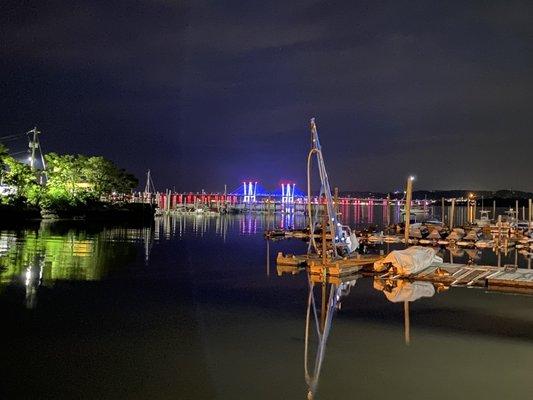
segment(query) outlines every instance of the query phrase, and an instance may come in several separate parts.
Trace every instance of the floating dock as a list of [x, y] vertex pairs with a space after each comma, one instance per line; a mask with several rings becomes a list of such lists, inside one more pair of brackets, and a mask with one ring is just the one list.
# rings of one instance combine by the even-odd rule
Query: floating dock
[[370, 267], [375, 262], [383, 258], [383, 255], [364, 255], [358, 254], [342, 258], [332, 260], [330, 259], [324, 260], [320, 257], [316, 255], [287, 255], [280, 252], [277, 256], [276, 262], [278, 267], [296, 267], [308, 269], [311, 274], [317, 274], [337, 277], [351, 274], [360, 270], [364, 267]]
[[[466, 240], [462, 238], [457, 240], [445, 239], [439, 239], [417, 238], [410, 237], [408, 243], [412, 245], [418, 245], [434, 247], [451, 246], [470, 248], [515, 248], [523, 250], [524, 253], [533, 255], [533, 238], [523, 235], [516, 236], [504, 235], [496, 238], [481, 240], [481, 237], [474, 240]], [[386, 235], [373, 233], [375, 234], [361, 235], [357, 236], [360, 243], [371, 246], [386, 244], [400, 244], [405, 243], [404, 236], [399, 234], [388, 234]], [[276, 230], [265, 231], [265, 237], [269, 240], [293, 239], [309, 240], [312, 236], [317, 240], [321, 240], [322, 236], [319, 234], [310, 235], [306, 230]], [[331, 234], [326, 234], [326, 240], [331, 241]]]
[[[446, 263], [441, 263], [429, 267], [415, 274], [407, 276], [388, 276], [387, 279], [399, 279], [415, 281], [425, 281], [451, 287], [473, 287], [484, 288], [490, 291], [508, 292], [526, 294], [533, 294], [533, 269], [527, 269], [517, 268], [514, 266], [508, 266], [502, 267], [458, 264]], [[368, 274], [375, 276], [375, 271]]]
[[490, 291], [504, 292], [533, 295], [533, 269], [525, 269], [514, 266], [506, 266], [502, 267], [467, 264], [442, 263], [434, 264], [416, 274], [408, 275], [393, 275], [389, 272], [385, 274], [373, 271], [373, 263], [385, 257], [381, 255], [357, 255], [337, 260], [328, 260], [325, 264], [319, 256], [307, 255], [285, 255], [278, 252], [277, 261], [278, 276], [286, 273], [294, 275], [305, 270], [318, 281], [341, 281], [354, 279], [362, 275], [392, 280], [425, 281], [437, 285], [449, 287], [469, 287], [484, 288]]

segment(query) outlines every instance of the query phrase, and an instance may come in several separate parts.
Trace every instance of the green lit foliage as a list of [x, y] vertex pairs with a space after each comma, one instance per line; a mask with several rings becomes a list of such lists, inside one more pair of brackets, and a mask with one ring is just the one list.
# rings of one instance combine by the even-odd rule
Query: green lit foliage
[[110, 161], [102, 157], [88, 157], [85, 162], [85, 176], [92, 190], [97, 196], [101, 196], [115, 192], [118, 193], [129, 193], [138, 185], [138, 181], [133, 175], [128, 173], [123, 169], [119, 169]]
[[59, 155], [55, 153], [50, 153], [45, 156], [47, 167], [45, 182], [43, 186], [39, 184], [40, 171], [32, 171], [30, 166], [18, 161], [9, 155], [6, 148], [0, 144], [0, 178], [2, 183], [14, 188], [14, 193], [0, 199], [2, 203], [37, 205], [47, 208], [58, 209], [66, 209], [74, 207], [81, 207], [98, 201], [114, 193], [121, 194], [128, 193], [137, 186], [138, 182], [134, 176], [119, 168], [110, 161], [102, 157], [89, 157], [81, 155]]
[[60, 155], [52, 153], [45, 155], [47, 166], [47, 174], [46, 195], [42, 200], [43, 206], [62, 205], [77, 206], [100, 200], [101, 198], [114, 192], [121, 193], [127, 193], [137, 186], [138, 182], [134, 176], [117, 167], [110, 161], [102, 157], [89, 157], [81, 155]]
[[4, 184], [4, 178], [7, 171], [7, 167], [6, 160], [9, 156], [8, 154], [8, 150], [5, 146], [0, 143], [0, 184]]
[[8, 151], [6, 147], [0, 143], [0, 182], [1, 182], [6, 167], [5, 162], [5, 158], [9, 157], [8, 156]]
[[2, 162], [4, 166], [3, 181], [4, 184], [14, 187], [16, 189], [16, 193], [7, 197], [4, 202], [16, 203], [19, 202], [27, 202], [30, 204], [37, 204], [39, 200], [41, 191], [37, 178], [37, 174], [27, 165], [18, 161], [10, 156], [4, 156]]

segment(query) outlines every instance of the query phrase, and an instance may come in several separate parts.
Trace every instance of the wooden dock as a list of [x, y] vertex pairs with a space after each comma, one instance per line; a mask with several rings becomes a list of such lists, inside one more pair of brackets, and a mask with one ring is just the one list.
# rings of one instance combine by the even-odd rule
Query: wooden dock
[[278, 252], [277, 261], [278, 276], [286, 273], [294, 275], [304, 270], [308, 272], [312, 279], [331, 283], [354, 279], [360, 276], [368, 276], [391, 280], [424, 281], [446, 287], [464, 287], [483, 288], [489, 291], [494, 291], [533, 295], [533, 269], [518, 268], [512, 265], [501, 267], [466, 264], [441, 263], [432, 265], [418, 273], [406, 276], [394, 275], [390, 272], [385, 274], [373, 271], [372, 267], [374, 262], [383, 259], [383, 255], [357, 255], [337, 260], [328, 260], [325, 264], [321, 258], [311, 255], [285, 255]]
[[280, 252], [277, 256], [277, 266], [296, 267], [306, 268], [312, 274], [324, 275], [338, 277], [355, 273], [365, 267], [372, 266], [374, 262], [383, 258], [383, 255], [362, 255], [358, 254], [333, 260], [331, 259], [324, 260], [320, 257], [316, 255], [287, 255]]
[[[490, 291], [506, 292], [533, 295], [533, 269], [516, 268], [516, 266], [507, 266], [503, 267], [457, 264], [444, 263], [431, 266], [415, 274], [407, 276], [392, 276], [389, 274], [381, 275], [382, 278], [390, 279], [394, 280], [397, 279], [413, 281], [425, 281], [448, 287], [471, 287], [484, 288]], [[376, 276], [376, 272], [367, 272], [366, 275]]]

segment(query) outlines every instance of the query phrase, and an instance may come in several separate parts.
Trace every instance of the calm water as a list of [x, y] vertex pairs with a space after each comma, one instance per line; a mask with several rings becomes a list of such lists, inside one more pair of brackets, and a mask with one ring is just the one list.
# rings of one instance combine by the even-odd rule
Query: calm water
[[[525, 399], [533, 397], [533, 297], [487, 293], [482, 290], [455, 288], [407, 303], [389, 301], [395, 290], [380, 291], [380, 282], [361, 278], [341, 286], [317, 284], [311, 287], [305, 272], [279, 275], [274, 262], [277, 251], [305, 252], [306, 244], [295, 240], [267, 243], [262, 238], [264, 228], [276, 226], [297, 226], [303, 222], [301, 216], [268, 218], [262, 216], [190, 217], [159, 219], [153, 228], [102, 227], [79, 224], [43, 224], [16, 230], [0, 230], [0, 309], [2, 313], [2, 352], [0, 376], [0, 399], [307, 399], [310, 387], [316, 399], [358, 398], [363, 399]], [[349, 216], [352, 225], [381, 224], [386, 216], [378, 206], [363, 217]], [[455, 256], [465, 261], [475, 256], [478, 262], [496, 262], [492, 252], [465, 254]], [[322, 320], [321, 301], [331, 297], [339, 309], [327, 306]], [[515, 263], [515, 253], [503, 255], [503, 263]], [[518, 264], [527, 267], [527, 258], [517, 255]]]

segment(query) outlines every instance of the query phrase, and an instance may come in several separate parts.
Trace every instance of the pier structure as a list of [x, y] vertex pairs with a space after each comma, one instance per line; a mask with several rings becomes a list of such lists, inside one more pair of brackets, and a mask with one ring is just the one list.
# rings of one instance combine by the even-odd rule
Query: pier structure
[[[263, 211], [303, 212], [309, 202], [314, 206], [321, 205], [326, 205], [326, 198], [322, 196], [305, 194], [298, 189], [296, 183], [290, 180], [283, 179], [274, 191], [265, 190], [256, 179], [246, 179], [232, 191], [228, 192], [225, 184], [223, 192], [207, 192], [203, 190], [199, 192], [182, 192], [168, 189], [163, 192], [156, 190], [151, 172], [149, 169], [146, 175], [146, 184], [143, 192], [134, 193], [131, 198], [132, 202], [153, 204], [163, 210], [171, 210], [186, 207], [200, 207], [209, 209], [218, 210], [222, 207], [240, 210]], [[374, 197], [370, 196], [360, 197], [338, 195], [338, 190], [332, 200], [336, 208], [340, 206], [372, 206], [376, 205], [391, 206], [400, 206], [405, 204], [405, 199], [391, 199], [390, 196], [384, 197]], [[435, 201], [425, 199], [412, 201], [413, 205], [424, 206], [426, 207], [435, 203]]]
[[[267, 204], [272, 204], [279, 205], [280, 210], [282, 205], [292, 205], [305, 207], [307, 203], [307, 198], [303, 195], [295, 194], [295, 184], [288, 184], [283, 186], [283, 192], [265, 193], [259, 193], [254, 191], [254, 185], [251, 191], [247, 185], [246, 195], [241, 194], [213, 192], [209, 193], [203, 192], [153, 192], [145, 194], [145, 192], [135, 193], [132, 198], [132, 202], [141, 202], [152, 203], [163, 209], [168, 202], [167, 198], [170, 196], [170, 208], [191, 205], [195, 205], [214, 206], [219, 203], [228, 204], [234, 206], [242, 206], [246, 205], [249, 207], [253, 205], [253, 209], [258, 210], [265, 208]], [[366, 198], [344, 197], [339, 196], [336, 203], [341, 206], [364, 206], [385, 205], [398, 206], [405, 204], [405, 200], [393, 200], [385, 198]], [[316, 205], [324, 205], [324, 199], [317, 196], [311, 196], [311, 204]], [[413, 200], [413, 203], [422, 205], [426, 200]], [[302, 207], [295, 207], [298, 210]]]

